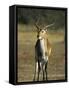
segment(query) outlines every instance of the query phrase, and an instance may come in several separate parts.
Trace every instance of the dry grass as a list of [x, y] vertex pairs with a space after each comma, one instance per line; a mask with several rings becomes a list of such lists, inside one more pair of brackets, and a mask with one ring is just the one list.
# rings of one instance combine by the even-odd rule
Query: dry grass
[[[35, 58], [34, 54], [35, 56], [34, 52], [34, 48], [36, 41], [36, 32], [30, 31], [25, 31], [26, 28], [26, 30], [28, 29], [26, 25], [26, 27], [21, 26], [19, 27], [18, 25], [18, 82], [22, 82], [31, 81], [33, 80], [34, 70], [35, 60], [34, 56]], [[52, 53], [49, 59], [48, 67], [47, 72], [48, 70], [48, 80], [54, 80], [65, 79], [65, 58], [64, 60], [65, 56], [65, 53], [64, 46], [65, 48], [64, 43], [65, 45], [64, 38], [64, 33], [62, 30], [57, 32], [55, 31], [47, 32], [49, 33], [48, 37], [49, 35], [49, 40], [51, 41], [52, 45]], [[29, 26], [29, 30], [30, 29], [32, 30], [32, 26], [31, 29]], [[42, 81], [42, 78], [41, 79]]]

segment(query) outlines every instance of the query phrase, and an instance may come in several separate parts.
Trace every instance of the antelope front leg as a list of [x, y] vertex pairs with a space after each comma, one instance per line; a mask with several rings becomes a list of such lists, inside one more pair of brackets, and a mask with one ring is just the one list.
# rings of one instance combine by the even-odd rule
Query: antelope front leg
[[43, 65], [42, 68], [43, 76], [43, 80], [45, 80], [45, 65]]
[[40, 73], [40, 62], [38, 62], [38, 66], [37, 75], [37, 81], [39, 81]]
[[36, 77], [36, 64], [35, 62], [35, 67], [34, 76], [33, 81], [35, 81]]
[[35, 68], [34, 79], [32, 80], [36, 81], [35, 80], [39, 81], [39, 63], [37, 61], [35, 64]]
[[46, 80], [48, 80], [47, 75], [47, 68], [48, 60], [45, 65], [45, 70], [46, 76]]

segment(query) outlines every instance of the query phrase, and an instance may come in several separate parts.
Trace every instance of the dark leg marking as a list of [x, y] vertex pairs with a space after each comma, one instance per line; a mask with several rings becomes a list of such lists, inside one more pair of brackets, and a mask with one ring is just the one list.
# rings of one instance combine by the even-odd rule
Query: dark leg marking
[[40, 62], [38, 60], [38, 72], [37, 81], [39, 81], [40, 73]]
[[48, 80], [47, 73], [47, 66], [48, 62], [46, 62], [45, 67], [46, 79], [47, 80]]

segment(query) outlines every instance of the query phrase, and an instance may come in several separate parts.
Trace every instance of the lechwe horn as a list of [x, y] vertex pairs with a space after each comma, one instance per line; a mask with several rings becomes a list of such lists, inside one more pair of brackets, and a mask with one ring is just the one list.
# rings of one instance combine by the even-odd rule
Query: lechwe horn
[[36, 28], [39, 30], [40, 30], [42, 29], [38, 26], [39, 18], [35, 24]]
[[53, 23], [51, 24], [50, 24], [44, 27], [43, 29], [46, 29], [54, 25], [54, 23]]
[[36, 23], [35, 25], [38, 30], [40, 29], [40, 28]]

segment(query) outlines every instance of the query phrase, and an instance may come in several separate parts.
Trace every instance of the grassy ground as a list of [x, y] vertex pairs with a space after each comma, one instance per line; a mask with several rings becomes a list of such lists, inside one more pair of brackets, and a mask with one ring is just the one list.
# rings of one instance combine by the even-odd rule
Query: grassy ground
[[[34, 29], [33, 28], [33, 27], [22, 26], [18, 26], [18, 82], [22, 82], [31, 81], [33, 80], [34, 71], [35, 67], [34, 69], [35, 65], [35, 60], [34, 56], [35, 58], [34, 49], [36, 41], [36, 31], [31, 31], [30, 30]], [[64, 60], [65, 56], [65, 53], [64, 46], [65, 48], [64, 43], [65, 45], [64, 38], [64, 31], [61, 30], [57, 31], [52, 30], [52, 31], [47, 32], [49, 33], [48, 37], [49, 35], [49, 40], [51, 41], [52, 47], [52, 53], [49, 59], [48, 67], [47, 72], [48, 70], [48, 80], [54, 80], [65, 79], [65, 58]], [[42, 76], [41, 79], [42, 81]], [[30, 29], [29, 31], [28, 30], [29, 29]]]

